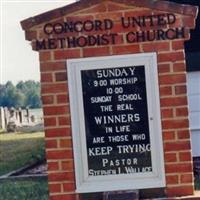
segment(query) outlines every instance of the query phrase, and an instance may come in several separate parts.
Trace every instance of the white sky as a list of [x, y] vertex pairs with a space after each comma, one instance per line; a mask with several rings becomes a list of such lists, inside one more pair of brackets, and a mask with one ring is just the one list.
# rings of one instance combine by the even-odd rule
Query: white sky
[[54, 0], [36, 0], [32, 1], [26, 0], [1, 0], [1, 43], [0, 41], [1, 49], [1, 53], [0, 80], [0, 84], [5, 83], [9, 80], [15, 84], [21, 80], [40, 80], [39, 67], [39, 60], [38, 53], [32, 50], [29, 41], [25, 41], [25, 35], [20, 25], [20, 21], [25, 19], [42, 13], [56, 8], [64, 6], [75, 1], [76, 0], [62, 0], [58, 1]]

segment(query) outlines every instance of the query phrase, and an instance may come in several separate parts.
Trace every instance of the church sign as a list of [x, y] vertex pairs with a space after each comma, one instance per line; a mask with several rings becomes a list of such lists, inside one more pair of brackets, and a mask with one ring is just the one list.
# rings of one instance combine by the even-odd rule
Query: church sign
[[[83, 192], [111, 191], [114, 190], [158, 187], [165, 186], [163, 160], [162, 147], [161, 126], [158, 87], [156, 53], [148, 53], [146, 54], [140, 54], [100, 57], [93, 58], [73, 59], [67, 61], [71, 111], [75, 161], [77, 192]], [[114, 180], [115, 184], [112, 184]]]
[[190, 39], [190, 30], [195, 28], [195, 22], [198, 12], [198, 7], [165, 1], [118, 0], [82, 0], [26, 19], [21, 22], [27, 40], [31, 42], [32, 48], [39, 52], [41, 79], [41, 92], [44, 117], [46, 149], [46, 156], [48, 167], [49, 198], [54, 200], [67, 199], [73, 200], [78, 199], [88, 200], [105, 199], [128, 199], [137, 197], [141, 199], [148, 197], [156, 198], [175, 197], [194, 194], [194, 184], [188, 112], [186, 68], [184, 46], [184, 42]]

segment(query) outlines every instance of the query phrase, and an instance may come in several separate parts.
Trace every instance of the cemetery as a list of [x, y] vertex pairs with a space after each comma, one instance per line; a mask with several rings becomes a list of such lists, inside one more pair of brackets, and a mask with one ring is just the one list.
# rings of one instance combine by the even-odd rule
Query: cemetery
[[12, 107], [8, 109], [7, 107], [0, 107], [0, 125], [1, 129], [7, 132], [31, 132], [44, 131], [43, 118], [42, 110], [38, 110], [36, 114], [35, 111], [31, 110], [31, 113], [29, 108], [24, 109], [18, 108], [16, 109]]

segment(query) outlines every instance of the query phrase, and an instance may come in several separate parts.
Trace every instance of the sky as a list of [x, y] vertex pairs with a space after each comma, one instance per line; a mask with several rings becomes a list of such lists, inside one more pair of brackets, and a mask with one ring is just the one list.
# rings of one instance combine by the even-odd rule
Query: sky
[[25, 19], [42, 13], [56, 8], [64, 6], [75, 1], [75, 0], [39, 0], [32, 0], [34, 1], [26, 0], [1, 0], [1, 26], [0, 31], [1, 39], [0, 43], [1, 49], [0, 56], [1, 54], [0, 63], [0, 84], [4, 84], [8, 81], [12, 81], [15, 85], [21, 80], [33, 80], [40, 81], [39, 64], [39, 57], [37, 52], [32, 50], [30, 42], [25, 40], [25, 34], [20, 25], [20, 21]]

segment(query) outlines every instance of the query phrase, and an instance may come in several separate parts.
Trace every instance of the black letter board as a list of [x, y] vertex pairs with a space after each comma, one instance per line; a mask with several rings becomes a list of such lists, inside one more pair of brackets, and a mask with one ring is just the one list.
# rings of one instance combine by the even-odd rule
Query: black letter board
[[83, 97], [86, 134], [89, 175], [127, 174], [131, 172], [137, 173], [144, 172], [144, 170], [152, 171], [149, 128], [148, 120], [147, 97], [146, 92], [145, 73], [144, 66], [125, 66], [118, 68], [97, 69], [91, 70], [81, 70]]

